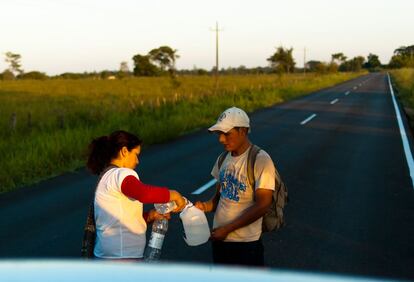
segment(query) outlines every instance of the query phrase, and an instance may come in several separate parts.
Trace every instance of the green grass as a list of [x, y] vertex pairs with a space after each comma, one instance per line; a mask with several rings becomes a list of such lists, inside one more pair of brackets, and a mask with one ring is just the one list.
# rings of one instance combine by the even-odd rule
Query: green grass
[[412, 131], [414, 132], [414, 68], [405, 68], [403, 69], [399, 69], [391, 71], [391, 76], [394, 83], [396, 87], [396, 94], [399, 100], [402, 104], [410, 125]]
[[397, 87], [398, 91], [398, 96], [403, 104], [404, 106], [409, 108], [414, 109], [414, 68], [403, 68], [405, 69], [400, 69], [391, 71], [391, 75]]
[[[214, 78], [207, 76], [184, 76], [178, 78], [180, 85], [176, 87], [168, 77], [146, 78], [133, 78], [121, 80], [90, 80], [0, 81], [0, 181], [0, 194], [83, 166], [87, 147], [92, 138], [108, 134], [113, 130], [122, 129], [131, 131], [142, 137], [146, 145], [163, 142], [197, 129], [211, 125], [224, 109], [234, 105], [251, 112], [259, 108], [267, 107], [316, 90], [333, 85], [360, 75], [356, 73], [340, 73], [331, 75], [297, 74], [281, 76], [265, 75], [222, 76], [216, 89]], [[13, 127], [12, 116], [16, 117]]]

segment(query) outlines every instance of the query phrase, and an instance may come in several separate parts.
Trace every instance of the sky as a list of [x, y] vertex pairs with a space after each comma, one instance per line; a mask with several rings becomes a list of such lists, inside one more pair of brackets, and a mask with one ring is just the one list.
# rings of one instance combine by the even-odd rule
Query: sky
[[396, 47], [414, 45], [414, 1], [410, 0], [265, 0], [211, 0], [207, 1], [187, 0], [0, 0], [0, 72], [8, 67], [4, 60], [4, 53], [10, 51], [21, 55], [22, 67], [26, 72], [36, 70], [52, 75], [68, 72], [86, 72], [118, 69], [122, 61], [128, 62], [129, 68], [133, 68], [132, 57], [137, 54], [146, 55], [151, 49], [166, 45], [176, 49], [180, 57], [176, 64], [178, 69], [204, 68], [210, 70], [215, 64], [215, 24], [219, 24], [219, 68], [236, 67], [242, 65], [247, 67], [268, 66], [267, 58], [273, 54], [278, 46], [294, 49], [293, 55], [298, 67], [303, 67], [305, 47], [307, 60], [329, 61], [333, 53], [342, 52], [349, 58], [361, 55], [365, 57], [370, 53], [378, 55], [381, 63], [388, 63]]

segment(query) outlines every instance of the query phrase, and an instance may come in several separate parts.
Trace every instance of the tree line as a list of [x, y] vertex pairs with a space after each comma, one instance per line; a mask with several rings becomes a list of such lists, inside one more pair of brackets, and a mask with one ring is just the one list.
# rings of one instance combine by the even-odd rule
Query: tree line
[[[210, 70], [199, 68], [176, 70], [176, 60], [179, 58], [178, 51], [168, 46], [161, 46], [151, 50], [146, 54], [137, 54], [132, 57], [133, 65], [132, 72], [126, 61], [121, 62], [118, 70], [106, 70], [98, 72], [71, 73], [67, 72], [54, 76], [47, 76], [44, 72], [36, 71], [25, 72], [22, 68], [21, 59], [21, 55], [16, 53], [10, 52], [5, 52], [5, 61], [8, 65], [7, 69], [0, 73], [0, 80], [29, 79], [45, 79], [52, 78], [75, 79], [89, 78], [98, 79], [114, 79], [135, 76], [158, 76], [169, 75], [174, 81], [177, 74], [182, 75], [188, 74], [195, 75], [211, 75], [215, 73], [215, 66]], [[329, 73], [340, 71], [342, 72], [357, 71], [364, 69], [371, 71], [378, 71], [385, 68], [393, 68], [414, 67], [414, 45], [402, 46], [394, 50], [393, 56], [388, 64], [382, 64], [379, 59], [378, 55], [370, 53], [367, 57], [359, 56], [349, 58], [340, 52], [332, 54], [330, 62], [325, 62], [314, 60], [307, 61], [304, 67], [297, 67], [293, 55], [293, 48], [285, 48], [282, 46], [277, 47], [274, 53], [267, 58], [268, 66], [262, 67], [248, 68], [242, 65], [238, 67], [220, 68], [219, 74], [258, 74], [306, 72]]]

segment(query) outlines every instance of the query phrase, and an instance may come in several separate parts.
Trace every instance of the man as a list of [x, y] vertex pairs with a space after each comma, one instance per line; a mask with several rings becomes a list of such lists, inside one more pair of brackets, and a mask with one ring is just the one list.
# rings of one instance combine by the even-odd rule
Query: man
[[219, 157], [214, 166], [211, 173], [217, 180], [215, 195], [208, 202], [197, 202], [195, 206], [206, 212], [215, 211], [213, 227], [210, 238], [212, 242], [213, 259], [214, 263], [264, 266], [264, 251], [261, 239], [262, 227], [262, 218], [268, 209], [272, 201], [272, 193], [275, 188], [275, 167], [269, 155], [261, 149], [256, 158], [254, 167], [255, 187], [250, 187], [247, 174], [247, 166], [248, 154], [252, 144], [249, 140], [250, 125], [248, 115], [241, 109], [233, 107], [224, 111], [218, 119], [216, 124], [209, 128], [210, 132], [216, 133], [220, 142], [228, 152], [219, 168]]

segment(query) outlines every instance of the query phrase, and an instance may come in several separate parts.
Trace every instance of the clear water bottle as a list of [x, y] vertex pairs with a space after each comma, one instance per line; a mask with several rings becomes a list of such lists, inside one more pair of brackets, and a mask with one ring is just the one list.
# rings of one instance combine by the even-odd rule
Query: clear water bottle
[[169, 213], [174, 210], [177, 206], [175, 202], [176, 201], [171, 201], [166, 203], [160, 204], [154, 204], [154, 206], [157, 212], [161, 214], [165, 214]]
[[149, 242], [145, 250], [144, 255], [144, 260], [147, 262], [154, 262], [159, 260], [161, 255], [161, 251], [165, 235], [168, 229], [168, 220], [166, 219], [161, 219], [159, 220], [155, 220], [152, 225], [152, 230]]

